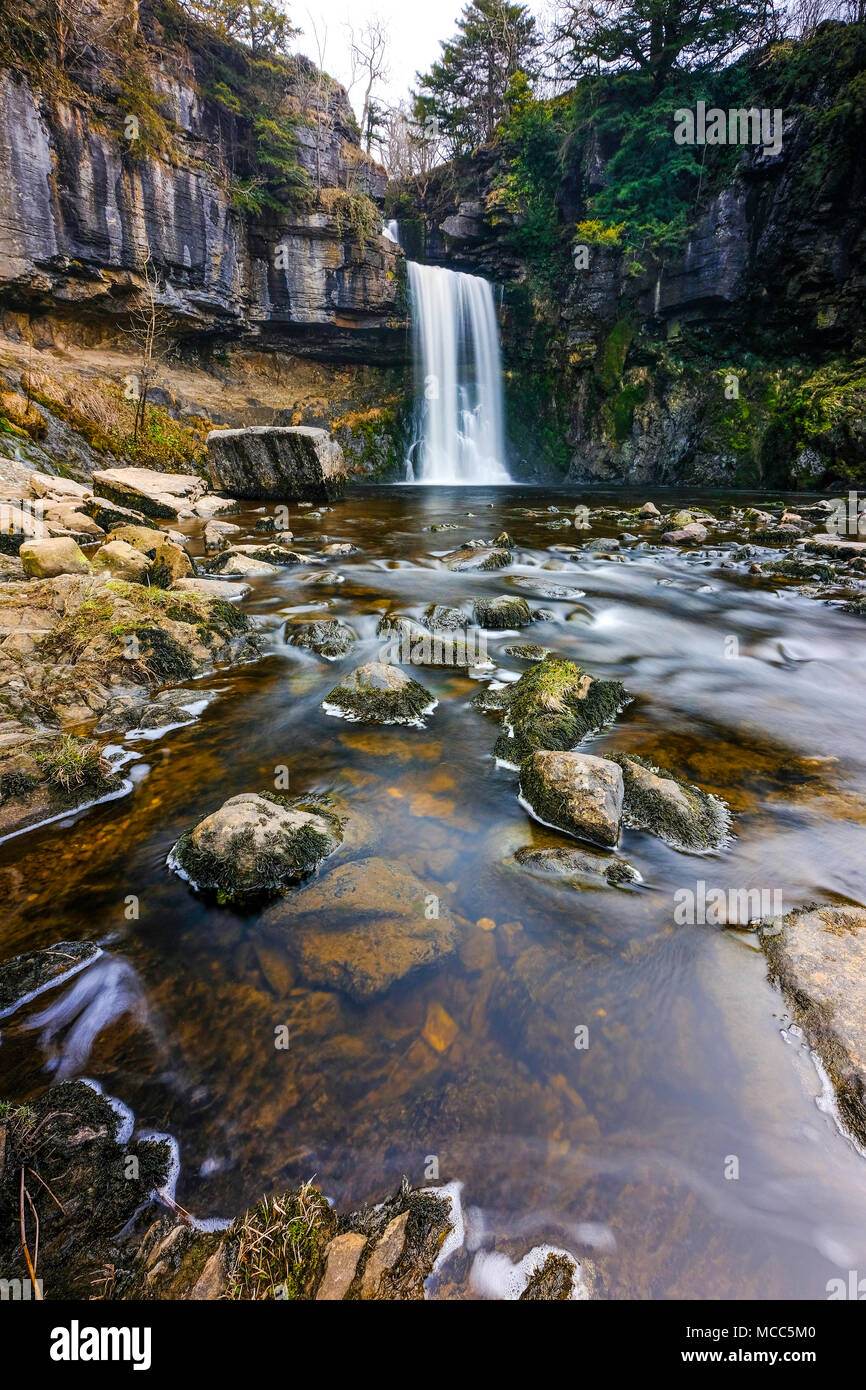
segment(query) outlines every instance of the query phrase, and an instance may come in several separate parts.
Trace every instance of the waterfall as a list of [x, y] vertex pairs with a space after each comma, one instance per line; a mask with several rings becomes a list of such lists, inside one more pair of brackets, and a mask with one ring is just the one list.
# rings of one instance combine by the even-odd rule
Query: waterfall
[[384, 222], [382, 234], [387, 238], [400, 246], [399, 223], [397, 219], [389, 219]]
[[491, 284], [479, 277], [443, 268], [407, 262], [413, 327], [416, 389], [419, 404], [417, 437], [407, 461], [407, 480], [428, 484], [502, 484], [511, 482], [505, 463], [501, 357], [496, 316]]

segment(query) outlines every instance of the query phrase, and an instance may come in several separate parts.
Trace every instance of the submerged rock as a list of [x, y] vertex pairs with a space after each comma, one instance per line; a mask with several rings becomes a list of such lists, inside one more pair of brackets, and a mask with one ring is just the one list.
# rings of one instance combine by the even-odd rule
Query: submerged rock
[[290, 427], [258, 426], [244, 429], [211, 431], [207, 438], [207, 468], [211, 484], [215, 489], [229, 491], [238, 498], [323, 502], [342, 497], [347, 478], [345, 461], [341, 447], [325, 430], [304, 426]]
[[514, 860], [522, 869], [544, 876], [571, 879], [592, 879], [603, 878], [611, 885], [640, 881], [640, 876], [633, 866], [623, 859], [574, 848], [559, 847], [539, 848], [530, 845], [522, 847], [515, 851]]
[[270, 907], [263, 917], [263, 927], [285, 930], [287, 947], [310, 982], [328, 988], [335, 988], [362, 1003], [387, 992], [396, 982], [450, 954], [455, 946], [455, 927], [446, 905], [436, 902], [437, 916], [429, 914], [429, 887], [399, 865], [374, 857], [343, 864], [292, 897]]
[[328, 695], [321, 707], [329, 713], [337, 713], [354, 720], [382, 724], [402, 723], [420, 725], [423, 716], [432, 712], [437, 702], [427, 690], [397, 667], [378, 662], [371, 662], [357, 668], [343, 679]]
[[771, 923], [765, 923], [759, 938], [769, 963], [770, 977], [779, 983], [797, 1022], [803, 1029], [809, 1044], [819, 1055], [834, 1087], [841, 1117], [861, 1145], [866, 1145], [866, 911], [861, 907], [837, 904], [802, 907]]
[[320, 620], [297, 627], [286, 624], [285, 636], [290, 645], [311, 650], [329, 661], [344, 656], [356, 639], [356, 635], [352, 629], [337, 620]]
[[269, 793], [243, 793], [230, 799], [179, 839], [169, 854], [167, 864], [200, 891], [214, 893], [221, 904], [277, 895], [286, 886], [308, 875], [343, 841], [339, 819], [325, 809], [309, 810], [310, 802], [299, 799], [289, 801]]
[[504, 648], [505, 654], [517, 659], [533, 662], [537, 662], [552, 654], [551, 649], [533, 644], [514, 644]]
[[520, 797], [539, 820], [577, 837], [608, 846], [615, 846], [619, 839], [623, 805], [623, 775], [618, 765], [606, 759], [575, 752], [537, 751], [523, 761], [520, 768]]
[[497, 741], [494, 750], [497, 757], [516, 765], [536, 750], [569, 750], [613, 719], [631, 698], [620, 682], [596, 680], [571, 661], [551, 654], [523, 674], [516, 683], [503, 692], [501, 707], [507, 730]]
[[480, 627], [490, 630], [504, 630], [520, 628], [529, 624], [532, 620], [532, 614], [526, 599], [504, 595], [489, 599], [483, 597], [475, 602], [475, 620]]
[[720, 848], [728, 839], [731, 819], [729, 809], [723, 801], [637, 755], [612, 754], [612, 759], [621, 767], [624, 781], [624, 809], [627, 823], [656, 835], [677, 849], [700, 852]]

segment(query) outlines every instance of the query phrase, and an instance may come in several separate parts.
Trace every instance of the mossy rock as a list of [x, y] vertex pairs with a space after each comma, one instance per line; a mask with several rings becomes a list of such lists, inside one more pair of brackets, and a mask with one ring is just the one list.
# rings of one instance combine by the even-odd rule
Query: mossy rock
[[501, 630], [518, 629], [527, 625], [532, 621], [532, 614], [526, 599], [504, 595], [489, 599], [487, 598], [478, 599], [475, 604], [475, 620], [479, 626], [488, 630]]
[[720, 848], [728, 841], [731, 821], [730, 811], [725, 802], [670, 772], [659, 768], [648, 759], [632, 754], [612, 754], [612, 760], [622, 768], [624, 787], [624, 812], [626, 823], [656, 835], [676, 849], [694, 852], [704, 852]]
[[612, 721], [632, 697], [619, 681], [597, 680], [571, 661], [551, 654], [522, 675], [520, 679], [504, 693], [504, 720], [509, 731], [497, 740], [494, 751], [498, 758], [517, 764], [537, 750], [569, 750]]
[[332, 853], [343, 840], [339, 819], [323, 805], [298, 798], [290, 800], [266, 793], [244, 793], [234, 797], [179, 838], [168, 856], [168, 865], [200, 892], [216, 896], [218, 902], [239, 904], [276, 896], [289, 885], [309, 876], [323, 859]]
[[322, 706], [329, 713], [338, 714], [356, 721], [380, 724], [409, 724], [421, 726], [424, 715], [431, 713], [437, 702], [424, 687], [395, 666], [374, 661], [357, 668], [329, 693]]
[[432, 604], [426, 608], [423, 617], [424, 626], [431, 632], [452, 632], [465, 630], [470, 621], [468, 615], [459, 609], [448, 605]]
[[581, 839], [608, 847], [614, 847], [619, 840], [623, 803], [623, 776], [617, 764], [610, 760], [573, 751], [557, 751], [539, 750], [527, 757], [520, 765], [520, 799], [539, 821]]
[[295, 627], [287, 623], [284, 633], [289, 645], [310, 650], [327, 660], [335, 660], [345, 655], [356, 639], [356, 634], [351, 628], [336, 620], [321, 620]]

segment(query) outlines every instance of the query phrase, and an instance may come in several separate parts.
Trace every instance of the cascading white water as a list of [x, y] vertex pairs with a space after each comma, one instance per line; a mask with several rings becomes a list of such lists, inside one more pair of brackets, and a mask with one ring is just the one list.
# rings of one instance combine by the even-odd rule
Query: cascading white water
[[388, 219], [383, 224], [383, 235], [400, 246], [399, 223], [397, 219]]
[[407, 262], [413, 327], [416, 388], [418, 399], [418, 435], [407, 461], [407, 480], [427, 484], [504, 484], [512, 481], [505, 465], [502, 373], [497, 321], [491, 285], [480, 277], [439, 267]]

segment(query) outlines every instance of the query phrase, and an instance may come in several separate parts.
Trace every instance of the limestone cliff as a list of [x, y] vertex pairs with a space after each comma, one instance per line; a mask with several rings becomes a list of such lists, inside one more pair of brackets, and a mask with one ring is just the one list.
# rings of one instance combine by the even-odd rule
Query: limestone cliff
[[339, 361], [401, 362], [406, 348], [401, 255], [375, 225], [358, 228], [353, 210], [382, 203], [386, 173], [360, 150], [357, 128], [344, 90], [301, 58], [285, 63], [282, 99], [294, 116], [291, 134], [303, 198], [260, 200], [264, 178], [256, 171], [251, 113], [243, 104], [248, 55], [193, 23], [170, 0], [118, 0], [81, 7], [79, 32], [59, 65], [56, 45], [39, 47], [38, 24], [50, 25], [50, 7], [24, 0], [20, 9], [30, 23], [4, 18], [0, 62], [0, 299], [7, 329], [21, 331], [20, 316], [42, 325], [42, 340], [50, 340], [52, 323], [62, 322], [66, 335], [106, 341], [118, 335], [146, 289], [147, 263], [158, 282], [157, 298], [172, 333], [187, 344], [222, 338], [259, 343]]

